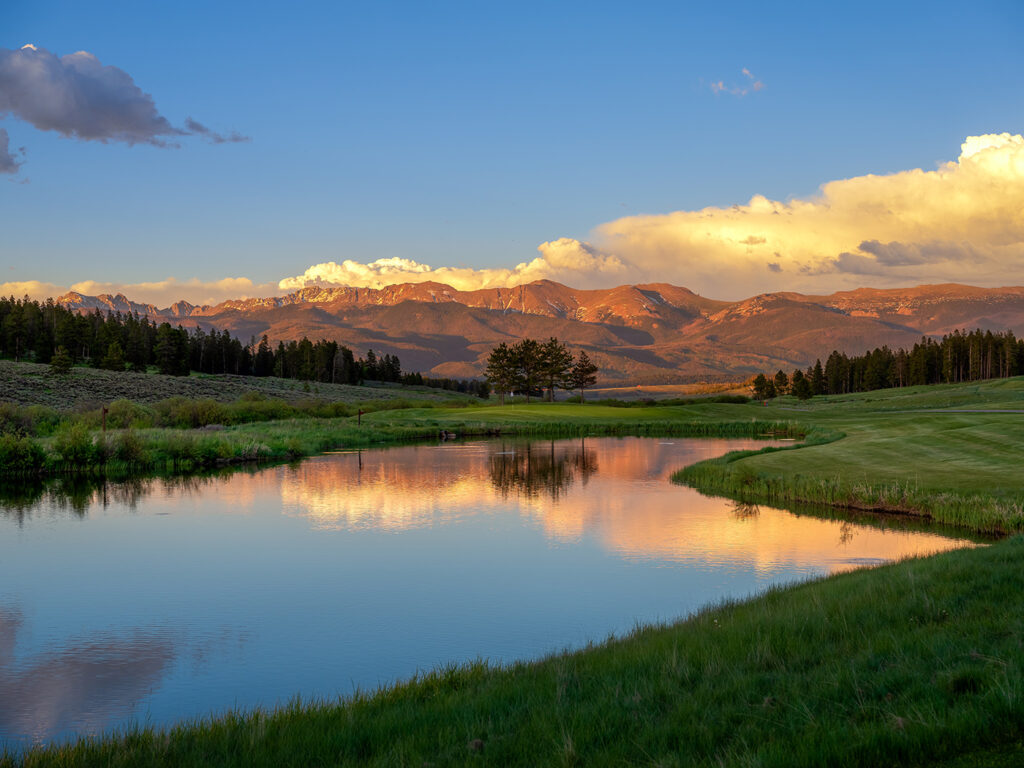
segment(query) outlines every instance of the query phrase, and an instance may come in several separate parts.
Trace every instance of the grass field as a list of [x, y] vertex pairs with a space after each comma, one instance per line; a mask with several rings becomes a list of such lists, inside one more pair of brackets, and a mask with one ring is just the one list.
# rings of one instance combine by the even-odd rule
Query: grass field
[[[650, 627], [581, 651], [499, 669], [479, 663], [437, 671], [416, 680], [338, 702], [301, 703], [275, 712], [241, 712], [164, 731], [145, 730], [0, 759], [0, 766], [143, 765], [401, 765], [930, 766], [1021, 765], [1024, 756], [1024, 537], [1017, 536], [986, 546], [851, 573], [767, 593], [750, 601], [714, 607], [672, 626]], [[515, 431], [524, 434], [786, 434], [807, 438], [791, 448], [736, 454], [683, 469], [679, 479], [703, 490], [751, 500], [802, 500], [927, 515], [978, 530], [1021, 530], [1024, 474], [1024, 384], [1018, 380], [881, 392], [800, 402], [782, 397], [769, 405], [717, 403], [641, 408], [541, 403], [476, 409], [422, 408], [380, 411], [355, 419], [303, 419], [240, 425], [224, 431], [234, 439], [288, 444], [303, 450], [349, 441], [387, 441], [447, 432]]]

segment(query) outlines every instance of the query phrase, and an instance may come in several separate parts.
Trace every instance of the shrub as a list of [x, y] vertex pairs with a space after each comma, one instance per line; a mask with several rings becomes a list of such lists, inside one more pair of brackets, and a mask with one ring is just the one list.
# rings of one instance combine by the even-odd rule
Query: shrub
[[29, 438], [3, 434], [0, 438], [0, 465], [5, 473], [15, 474], [37, 472], [44, 467], [46, 456], [45, 451]]
[[153, 406], [159, 417], [161, 426], [185, 428], [195, 428], [225, 421], [226, 411], [224, 406], [211, 399], [192, 400], [180, 396], [161, 401]]
[[108, 427], [115, 429], [142, 428], [155, 426], [154, 414], [150, 409], [126, 399], [118, 399], [111, 403], [108, 409], [107, 421]]
[[54, 451], [63, 462], [70, 464], [77, 468], [84, 468], [102, 461], [104, 452], [99, 448], [87, 426], [79, 421], [64, 426], [56, 433], [53, 444]]
[[230, 457], [230, 449], [223, 441], [217, 438], [205, 438], [197, 441], [194, 454], [195, 461], [204, 466], [210, 466], [215, 464], [220, 460]]
[[197, 442], [193, 434], [185, 433], [174, 433], [169, 437], [163, 449], [176, 467], [181, 464], [194, 462], [198, 455], [197, 446]]
[[112, 454], [116, 460], [130, 464], [144, 464], [149, 463], [149, 456], [142, 439], [132, 429], [128, 429], [115, 436], [113, 443]]

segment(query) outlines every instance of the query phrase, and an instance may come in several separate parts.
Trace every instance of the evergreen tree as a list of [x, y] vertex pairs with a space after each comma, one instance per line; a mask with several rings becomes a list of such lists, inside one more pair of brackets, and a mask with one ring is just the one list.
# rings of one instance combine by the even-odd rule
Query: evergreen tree
[[185, 376], [189, 375], [189, 349], [187, 333], [181, 328], [174, 329], [167, 323], [162, 323], [158, 329], [154, 356], [159, 372], [166, 375]]
[[498, 394], [502, 405], [506, 394], [513, 388], [516, 376], [516, 366], [511, 350], [507, 344], [503, 342], [491, 350], [487, 362], [486, 373], [487, 379]]
[[762, 400], [772, 399], [776, 393], [772, 381], [763, 374], [758, 374], [754, 379], [752, 383], [752, 387], [755, 398]]
[[510, 349], [515, 366], [514, 390], [525, 392], [527, 404], [529, 403], [531, 394], [541, 386], [543, 373], [542, 366], [543, 358], [541, 345], [534, 339], [524, 338]]
[[68, 352], [63, 346], [59, 346], [55, 351], [50, 361], [50, 373], [56, 375], [65, 375], [70, 374], [72, 367], [72, 359]]
[[812, 385], [808, 377], [797, 368], [793, 373], [791, 380], [790, 390], [792, 394], [801, 400], [805, 400], [810, 399], [813, 395]]
[[567, 377], [573, 366], [573, 357], [564, 344], [554, 337], [552, 337], [541, 346], [540, 368], [543, 379], [548, 388], [548, 400], [553, 402], [555, 386], [564, 386]]
[[819, 358], [814, 365], [810, 378], [812, 394], [816, 396], [821, 395], [826, 393], [826, 380], [822, 364]]
[[106, 354], [101, 362], [101, 368], [106, 370], [124, 372], [125, 368], [125, 360], [123, 351], [120, 344], [116, 341], [109, 344]]
[[776, 392], [780, 395], [783, 395], [787, 393], [789, 389], [789, 379], [785, 372], [780, 369], [774, 376], [774, 384]]
[[581, 402], [584, 402], [584, 390], [596, 384], [597, 379], [596, 375], [598, 368], [590, 359], [584, 350], [581, 350], [570, 372], [568, 380], [573, 389], [579, 389]]

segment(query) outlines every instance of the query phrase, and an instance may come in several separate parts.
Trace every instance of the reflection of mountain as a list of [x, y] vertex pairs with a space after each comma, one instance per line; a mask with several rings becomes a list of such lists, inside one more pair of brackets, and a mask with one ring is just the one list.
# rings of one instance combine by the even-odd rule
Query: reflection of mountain
[[557, 447], [554, 440], [547, 444], [541, 443], [520, 445], [517, 450], [493, 452], [489, 457], [489, 469], [491, 482], [505, 499], [513, 492], [531, 498], [541, 495], [548, 495], [553, 500], [559, 499], [577, 480], [585, 485], [597, 469], [596, 453], [583, 447], [583, 443]]
[[717, 564], [753, 564], [758, 571], [768, 573], [787, 563], [824, 563], [830, 572], [856, 567], [860, 556], [889, 559], [937, 551], [962, 544], [936, 534], [890, 530], [790, 514], [776, 509], [739, 506], [727, 499], [708, 498], [668, 482], [667, 475], [683, 465], [736, 448], [753, 447], [757, 441], [662, 441], [640, 438], [588, 438], [584, 441], [481, 443], [405, 447], [320, 458], [283, 471], [281, 490], [287, 513], [309, 519], [317, 529], [369, 529], [395, 531], [428, 526], [477, 515], [512, 511], [536, 521], [549, 539], [567, 541], [589, 538], [628, 559]]
[[49, 653], [37, 653], [25, 663], [15, 666], [13, 653], [22, 618], [17, 611], [0, 610], [0, 733], [18, 735], [42, 740], [72, 729], [78, 733], [100, 731], [130, 715], [134, 705], [158, 683], [175, 656], [173, 644], [166, 638], [139, 632], [128, 637], [98, 636], [65, 646]]
[[[218, 511], [246, 515], [279, 509], [316, 529], [404, 531], [482, 515], [517, 514], [535, 521], [548, 538], [567, 542], [587, 537], [625, 558], [710, 563], [751, 563], [768, 571], [783, 563], [827, 562], [831, 571], [853, 566], [851, 558], [866, 555], [890, 559], [948, 548], [959, 543], [928, 532], [887, 531], [865, 525], [850, 525], [841, 530], [841, 521], [794, 516], [774, 509], [737, 507], [726, 499], [710, 499], [668, 482], [669, 473], [683, 466], [734, 449], [764, 446], [755, 440], [658, 440], [646, 438], [588, 438], [584, 440], [484, 442], [407, 446], [318, 457], [296, 464], [199, 480], [155, 481], [135, 486], [91, 490], [90, 515], [106, 498], [129, 508], [143, 494], [159, 496], [159, 508], [171, 512], [193, 509], [200, 500], [216, 505]], [[891, 521], [876, 524], [897, 526]]]

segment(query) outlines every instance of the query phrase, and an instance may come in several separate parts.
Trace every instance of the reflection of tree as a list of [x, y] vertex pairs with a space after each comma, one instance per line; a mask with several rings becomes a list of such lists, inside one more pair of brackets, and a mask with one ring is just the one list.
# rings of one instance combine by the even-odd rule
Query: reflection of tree
[[85, 517], [94, 504], [106, 508], [111, 503], [121, 504], [134, 511], [140, 501], [158, 491], [165, 493], [173, 492], [182, 495], [194, 495], [229, 474], [251, 473], [259, 468], [241, 468], [226, 471], [213, 471], [208, 473], [144, 478], [132, 477], [125, 479], [111, 480], [101, 475], [68, 475], [44, 481], [37, 478], [0, 483], [0, 515], [7, 516], [21, 525], [30, 517], [47, 507], [49, 512], [62, 512], [71, 516]]
[[840, 528], [840, 534], [839, 541], [840, 545], [848, 544], [854, 537], [854, 531], [853, 527], [849, 521], [842, 521]]
[[577, 446], [557, 446], [552, 440], [549, 445], [530, 443], [503, 446], [489, 457], [489, 472], [492, 485], [506, 497], [513, 492], [531, 498], [544, 494], [556, 500], [578, 480], [585, 484], [597, 470], [597, 460], [595, 451], [586, 449], [583, 441]]
[[743, 520], [757, 517], [760, 513], [760, 509], [757, 504], [741, 501], [735, 501], [732, 505], [732, 515], [737, 519]]
[[126, 637], [103, 635], [71, 642], [58, 649], [36, 655], [15, 666], [13, 654], [16, 637], [24, 621], [18, 611], [0, 609], [0, 732], [10, 736], [46, 740], [69, 730], [96, 732], [105, 730], [131, 714], [134, 705], [157, 684], [175, 657], [174, 647], [169, 638], [138, 632]]

